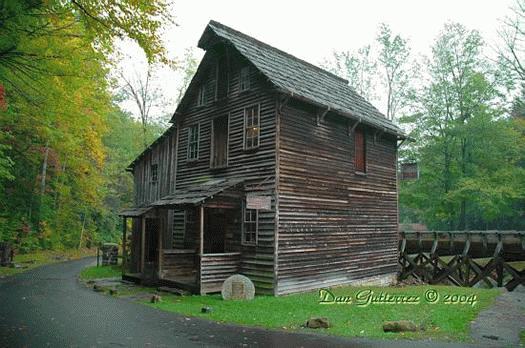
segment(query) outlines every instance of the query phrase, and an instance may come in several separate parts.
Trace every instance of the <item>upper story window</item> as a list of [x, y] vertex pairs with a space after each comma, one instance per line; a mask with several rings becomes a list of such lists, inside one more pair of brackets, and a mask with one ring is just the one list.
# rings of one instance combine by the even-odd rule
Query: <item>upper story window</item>
[[244, 109], [244, 149], [247, 150], [256, 148], [259, 146], [260, 130], [260, 111], [259, 105], [255, 105]]
[[206, 94], [206, 85], [204, 84], [199, 87], [197, 99], [197, 105], [200, 106], [204, 105], [207, 103]]
[[220, 117], [213, 119], [212, 124], [212, 138], [211, 147], [210, 166], [213, 168], [227, 167], [228, 143], [228, 114]]
[[188, 128], [188, 138], [187, 159], [190, 160], [194, 160], [198, 159], [199, 151], [199, 123]]
[[354, 140], [355, 158], [354, 160], [355, 172], [366, 173], [366, 144], [365, 133], [363, 128], [356, 128], [354, 134]]
[[216, 74], [217, 78], [216, 87], [216, 99], [222, 99], [228, 96], [229, 88], [229, 79], [228, 66], [226, 61], [226, 57], [224, 55], [219, 58], [217, 65], [217, 69]]
[[242, 240], [244, 244], [255, 245], [257, 244], [258, 232], [258, 211], [254, 209], [249, 209], [245, 208], [243, 214], [244, 215], [243, 219]]
[[250, 68], [251, 67], [248, 66], [241, 68], [240, 73], [239, 87], [239, 91], [244, 91], [249, 90], [251, 86], [250, 75]]
[[156, 183], [158, 180], [158, 164], [151, 164], [150, 169], [150, 180], [152, 183]]

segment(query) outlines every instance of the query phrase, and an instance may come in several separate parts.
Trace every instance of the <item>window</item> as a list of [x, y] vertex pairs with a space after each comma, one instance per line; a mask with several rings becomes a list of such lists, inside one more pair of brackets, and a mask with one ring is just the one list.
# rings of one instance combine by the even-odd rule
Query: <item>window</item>
[[229, 83], [228, 68], [227, 59], [225, 55], [224, 55], [219, 58], [217, 66], [217, 70], [218, 70], [216, 74], [217, 78], [217, 99], [222, 99], [228, 96]]
[[199, 124], [192, 126], [188, 128], [188, 142], [187, 159], [190, 160], [194, 160], [198, 159], [199, 151]]
[[244, 208], [243, 231], [243, 243], [253, 245], [257, 244], [258, 224], [258, 211], [254, 209], [248, 209]]
[[228, 116], [226, 115], [213, 119], [212, 124], [212, 140], [211, 147], [210, 166], [213, 168], [218, 168], [227, 166], [228, 142]]
[[259, 145], [260, 125], [259, 108], [259, 104], [251, 107], [244, 109], [244, 149], [247, 150], [257, 148]]
[[199, 87], [198, 94], [197, 105], [200, 106], [201, 106], [205, 105], [207, 101], [206, 96], [206, 85], [202, 85]]
[[365, 133], [362, 128], [356, 128], [354, 135], [355, 159], [354, 164], [356, 172], [365, 173], [366, 171], [366, 146]]
[[250, 69], [248, 66], [246, 67], [241, 68], [240, 72], [239, 89], [241, 92], [244, 91], [249, 90], [251, 86], [250, 85]]
[[158, 180], [158, 164], [152, 164], [150, 167], [150, 180], [152, 183], [156, 183]]

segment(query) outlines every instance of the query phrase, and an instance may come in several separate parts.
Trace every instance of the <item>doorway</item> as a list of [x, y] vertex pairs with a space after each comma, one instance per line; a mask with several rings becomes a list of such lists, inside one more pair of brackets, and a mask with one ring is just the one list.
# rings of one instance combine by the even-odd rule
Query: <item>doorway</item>
[[204, 242], [204, 253], [225, 253], [225, 243], [227, 224], [227, 217], [226, 210], [221, 208], [209, 208], [205, 210], [205, 219]]
[[144, 252], [144, 261], [145, 273], [153, 273], [156, 271], [158, 264], [159, 248], [158, 250], [159, 238], [159, 219], [155, 218], [146, 218]]

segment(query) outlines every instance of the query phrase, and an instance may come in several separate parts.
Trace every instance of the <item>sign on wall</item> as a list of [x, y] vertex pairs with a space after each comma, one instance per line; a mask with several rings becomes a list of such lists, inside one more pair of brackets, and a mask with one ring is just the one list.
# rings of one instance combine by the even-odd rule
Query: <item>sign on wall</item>
[[246, 198], [246, 208], [248, 209], [267, 210], [271, 210], [271, 196], [265, 196], [248, 194]]

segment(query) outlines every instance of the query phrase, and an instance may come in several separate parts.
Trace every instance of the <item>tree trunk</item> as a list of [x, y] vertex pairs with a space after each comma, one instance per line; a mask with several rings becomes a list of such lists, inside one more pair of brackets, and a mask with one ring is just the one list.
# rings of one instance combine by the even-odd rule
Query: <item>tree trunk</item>
[[81, 231], [79, 242], [78, 249], [82, 248], [81, 247], [84, 231], [86, 218], [86, 213], [83, 214], [83, 219]]
[[39, 202], [37, 218], [37, 226], [39, 226], [40, 225], [42, 209], [43, 199], [44, 193], [45, 195], [46, 183], [46, 179], [48, 162], [49, 146], [49, 140], [47, 140], [45, 146], [43, 162], [41, 172], [40, 193], [39, 198]]
[[[459, 230], [463, 230], [467, 229], [466, 212], [466, 208], [467, 204], [466, 199], [462, 196], [460, 203]], [[461, 160], [462, 158], [461, 168], [462, 178], [466, 178], [466, 173], [467, 151], [467, 141], [464, 137], [461, 141]]]
[[47, 169], [48, 162], [49, 146], [49, 141], [46, 141], [44, 156], [41, 174], [41, 176], [40, 195], [43, 196], [45, 192], [46, 181]]

